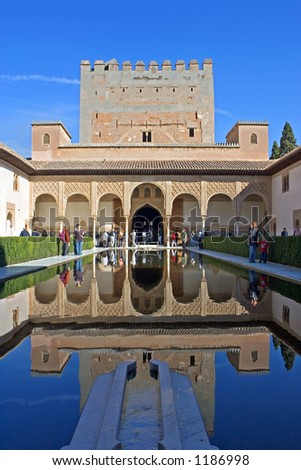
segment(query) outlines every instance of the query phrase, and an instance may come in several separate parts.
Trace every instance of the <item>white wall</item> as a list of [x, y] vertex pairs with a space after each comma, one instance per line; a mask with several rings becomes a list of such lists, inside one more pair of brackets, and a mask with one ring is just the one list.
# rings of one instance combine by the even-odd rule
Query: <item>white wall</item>
[[19, 312], [18, 317], [18, 325], [25, 321], [29, 319], [29, 290], [25, 290], [13, 295], [8, 297], [4, 299], [0, 299], [0, 336], [10, 332], [13, 328], [13, 310], [17, 308]]
[[287, 228], [289, 235], [293, 235], [293, 210], [297, 210], [301, 209], [301, 194], [300, 190], [301, 172], [301, 162], [290, 167], [289, 172], [289, 191], [282, 193], [282, 176], [287, 173], [287, 171], [283, 171], [277, 174], [272, 177], [272, 213], [276, 218], [276, 234], [280, 236], [283, 226]]
[[[27, 178], [16, 171], [19, 176], [19, 191], [13, 191], [13, 177], [15, 172], [13, 168], [6, 167], [4, 163], [1, 163], [0, 168], [0, 179], [1, 183], [0, 188], [0, 236], [4, 236], [11, 235], [18, 236], [23, 228], [25, 223], [29, 222], [29, 190], [30, 184]], [[7, 204], [14, 205], [14, 212], [13, 227], [11, 228], [7, 226]]]
[[[272, 304], [273, 320], [275, 321], [288, 331], [289, 331], [297, 338], [301, 339], [301, 325], [300, 304], [291, 299], [285, 297], [276, 292], [272, 292]], [[283, 320], [283, 306], [287, 306], [290, 310], [289, 319], [289, 324], [287, 325]]]

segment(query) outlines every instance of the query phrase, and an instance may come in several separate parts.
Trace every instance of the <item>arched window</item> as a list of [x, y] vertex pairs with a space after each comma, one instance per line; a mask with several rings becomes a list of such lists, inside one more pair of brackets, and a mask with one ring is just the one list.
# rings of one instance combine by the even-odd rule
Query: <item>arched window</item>
[[250, 143], [252, 144], [256, 144], [258, 143], [257, 134], [253, 133], [252, 133], [250, 137]]
[[140, 194], [139, 189], [140, 188], [136, 187], [133, 192], [133, 197], [138, 198], [139, 198]]
[[145, 187], [144, 190], [144, 198], [150, 198], [151, 194], [150, 188], [149, 187]]
[[161, 189], [157, 187], [156, 186], [155, 194], [156, 198], [160, 198], [162, 194], [161, 191]]
[[50, 135], [46, 133], [43, 135], [43, 144], [45, 145], [49, 145], [50, 143]]

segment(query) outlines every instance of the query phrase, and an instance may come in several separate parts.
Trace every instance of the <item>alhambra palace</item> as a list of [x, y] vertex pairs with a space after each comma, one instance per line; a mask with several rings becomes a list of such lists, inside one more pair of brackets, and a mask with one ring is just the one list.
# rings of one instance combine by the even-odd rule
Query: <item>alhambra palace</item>
[[198, 60], [192, 60], [187, 64], [180, 59], [174, 65], [166, 59], [160, 67], [154, 60], [147, 66], [140, 60], [134, 65], [127, 61], [119, 65], [115, 59], [108, 62], [97, 60], [92, 67], [89, 61], [82, 61], [80, 67], [80, 143], [71, 143], [71, 136], [62, 122], [36, 122], [32, 124], [32, 151], [30, 160], [25, 158], [3, 144], [0, 145], [0, 173], [3, 184], [1, 196], [1, 236], [18, 235], [26, 223], [32, 228], [33, 223], [50, 232], [58, 232], [65, 223], [72, 229], [79, 222], [92, 237], [109, 227], [122, 227], [127, 234], [125, 246], [129, 244], [129, 235], [135, 227], [149, 229], [151, 225], [155, 232], [162, 226], [164, 245], [170, 245], [170, 232], [180, 226], [193, 230], [201, 229], [214, 233], [225, 230], [238, 234], [246, 230], [251, 220], [263, 221], [266, 216], [273, 216], [267, 228], [273, 234], [279, 235], [284, 225], [290, 233], [301, 220], [301, 208], [298, 186], [301, 176], [300, 147], [278, 160], [269, 160], [268, 123], [237, 121], [229, 131], [224, 143], [215, 143], [214, 130], [214, 88], [212, 59], [205, 59], [200, 67]]

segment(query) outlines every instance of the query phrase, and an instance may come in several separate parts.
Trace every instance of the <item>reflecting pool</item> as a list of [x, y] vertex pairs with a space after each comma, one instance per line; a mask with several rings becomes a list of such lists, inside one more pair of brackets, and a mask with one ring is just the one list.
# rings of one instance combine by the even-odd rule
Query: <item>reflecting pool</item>
[[125, 449], [155, 449], [160, 435], [157, 418], [159, 414], [157, 382], [149, 374], [149, 359], [165, 360], [172, 370], [190, 377], [211, 443], [221, 449], [301, 449], [301, 410], [298, 400], [301, 394], [301, 303], [300, 286], [207, 258], [192, 252], [179, 250], [157, 251], [136, 251], [108, 250], [98, 254], [0, 284], [0, 449], [59, 449], [69, 443], [96, 375], [112, 371], [120, 361], [137, 360], [137, 376], [128, 383], [119, 437]]

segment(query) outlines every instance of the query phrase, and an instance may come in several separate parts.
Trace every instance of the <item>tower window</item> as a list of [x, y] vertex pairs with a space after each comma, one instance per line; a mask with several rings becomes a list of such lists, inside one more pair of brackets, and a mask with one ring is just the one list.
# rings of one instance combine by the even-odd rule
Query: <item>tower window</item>
[[142, 141], [145, 142], [151, 142], [152, 140], [152, 136], [150, 131], [143, 131], [142, 134]]
[[42, 141], [44, 145], [49, 145], [50, 143], [50, 135], [46, 133], [43, 135], [43, 137]]
[[257, 134], [253, 133], [252, 133], [250, 137], [250, 143], [252, 144], [256, 144], [258, 143]]
[[195, 129], [193, 128], [189, 128], [189, 137], [195, 137]]

